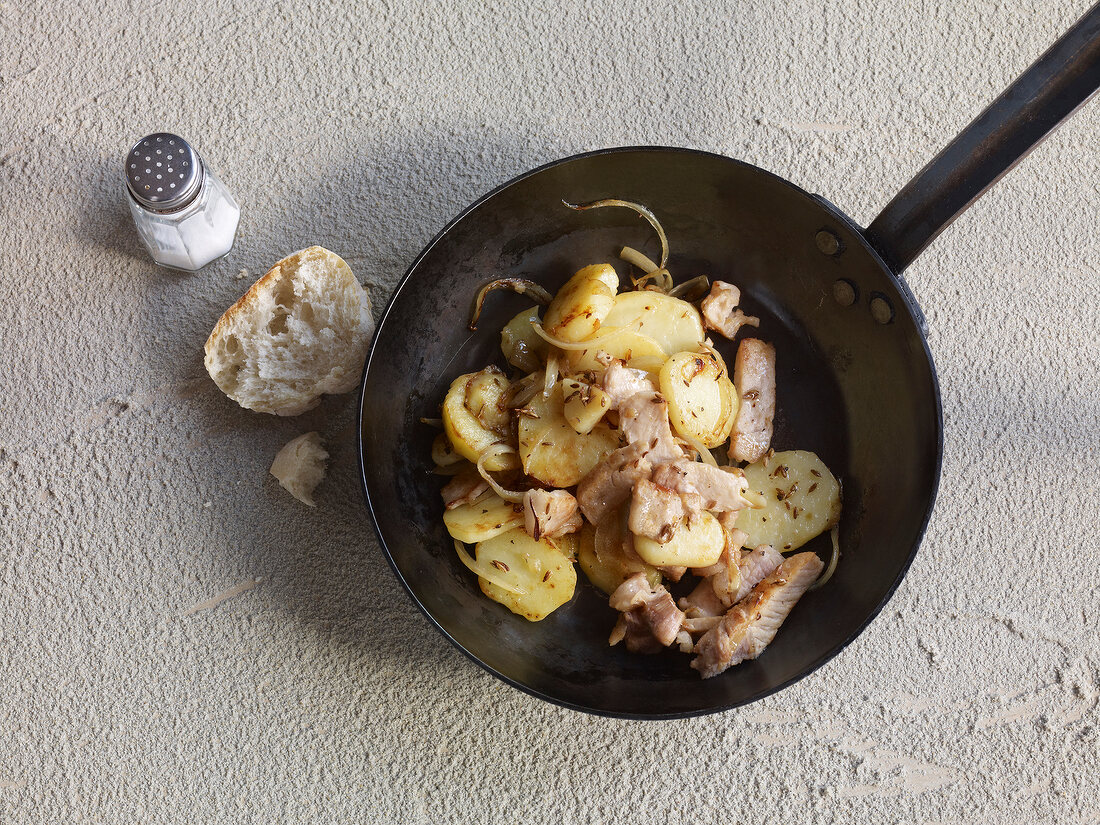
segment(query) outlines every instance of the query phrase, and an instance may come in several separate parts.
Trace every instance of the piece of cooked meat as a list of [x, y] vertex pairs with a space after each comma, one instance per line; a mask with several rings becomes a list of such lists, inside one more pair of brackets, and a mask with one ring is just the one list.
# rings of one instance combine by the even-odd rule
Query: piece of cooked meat
[[703, 578], [691, 593], [679, 601], [679, 605], [689, 618], [721, 616], [761, 579], [763, 575], [753, 579], [747, 586], [742, 574], [743, 554], [741, 547], [748, 537], [742, 530], [727, 530], [727, 543], [718, 561], [708, 567], [692, 569], [694, 573]]
[[701, 496], [703, 509], [718, 512], [739, 510], [750, 504], [741, 494], [749, 487], [741, 469], [716, 467], [682, 458], [678, 460], [658, 465], [654, 468], [651, 478], [657, 484], [684, 495], [693, 494]]
[[525, 492], [523, 504], [525, 527], [528, 534], [537, 541], [541, 538], [551, 538], [578, 531], [583, 524], [583, 519], [578, 509], [577, 500], [566, 490], [551, 490], [532, 489]]
[[740, 291], [738, 287], [716, 279], [712, 284], [710, 292], [701, 302], [701, 313], [706, 327], [716, 331], [731, 340], [735, 337], [740, 328], [745, 325], [759, 327], [759, 318], [746, 315], [738, 306], [740, 299]]
[[655, 567], [662, 574], [664, 578], [674, 582], [679, 582], [688, 569], [686, 566], [677, 566], [664, 565]]
[[642, 445], [633, 444], [611, 452], [580, 480], [577, 487], [576, 498], [581, 511], [591, 524], [597, 525], [629, 498], [635, 484], [639, 479], [648, 478], [652, 468], [651, 462], [647, 459]]
[[736, 514], [728, 513], [723, 513], [718, 516], [719, 522], [722, 526], [726, 537], [726, 547], [718, 562], [707, 567], [693, 568], [693, 574], [702, 577], [707, 577], [723, 572], [731, 561], [734, 565], [738, 565], [742, 554], [741, 549], [749, 535], [729, 523], [735, 520], [727, 517]]
[[795, 555], [785, 561], [750, 592], [748, 596], [733, 606], [717, 624], [705, 633], [695, 646], [696, 655], [690, 665], [705, 678], [710, 678], [747, 659], [757, 658], [774, 638], [779, 628], [799, 599], [819, 576], [825, 564], [812, 552], [803, 552]]
[[735, 359], [734, 384], [741, 401], [732, 429], [728, 454], [731, 459], [751, 463], [757, 461], [767, 452], [772, 434], [776, 403], [776, 355], [774, 346], [754, 338], [746, 338], [740, 342]]
[[489, 485], [475, 469], [467, 468], [458, 473], [442, 488], [441, 493], [444, 500], [446, 509], [450, 510], [473, 501], [489, 489]]
[[609, 396], [613, 410], [617, 408], [639, 392], [655, 392], [656, 388], [645, 371], [626, 367], [625, 362], [619, 359], [614, 359], [606, 367], [603, 378], [603, 391]]
[[644, 573], [637, 573], [626, 580], [612, 594], [609, 600], [610, 606], [622, 612], [608, 640], [611, 646], [625, 640], [627, 649], [632, 652], [653, 653], [675, 642], [685, 616], [676, 606], [669, 592], [661, 585], [651, 588]]
[[770, 545], [763, 545], [747, 553], [743, 553], [739, 562], [739, 570], [740, 582], [737, 591], [731, 594], [730, 604], [736, 603], [747, 596], [755, 586], [780, 567], [784, 561], [783, 556]]
[[715, 617], [720, 617], [729, 609], [729, 605], [724, 604], [717, 593], [709, 577], [700, 580], [692, 591], [686, 596], [680, 599], [678, 605], [688, 618]]
[[650, 538], [660, 543], [668, 543], [684, 519], [684, 507], [682, 499], [678, 493], [658, 485], [647, 479], [639, 479], [634, 486], [630, 507], [628, 524], [632, 533]]
[[633, 395], [619, 406], [620, 429], [629, 444], [642, 444], [648, 459], [654, 464], [672, 461], [683, 457], [685, 451], [674, 441], [669, 420], [667, 402], [658, 392], [644, 391]]
[[[703, 578], [691, 593], [679, 601], [679, 605], [690, 618], [721, 616], [774, 568], [767, 569], [760, 575], [755, 575], [762, 566], [758, 565], [746, 571], [744, 567], [744, 554], [741, 549], [748, 536], [740, 529], [727, 530], [727, 543], [717, 563], [704, 568], [697, 568], [692, 571]], [[782, 561], [782, 557], [775, 553], [778, 560], [775, 566]], [[746, 580], [745, 573], [752, 577]]]

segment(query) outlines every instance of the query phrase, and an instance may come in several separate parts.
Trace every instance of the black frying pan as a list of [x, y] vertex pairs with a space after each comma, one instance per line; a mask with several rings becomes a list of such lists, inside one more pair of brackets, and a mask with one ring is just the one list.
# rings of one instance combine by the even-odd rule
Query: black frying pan
[[[648, 718], [686, 716], [733, 707], [762, 697], [804, 676], [838, 653], [876, 616], [902, 579], [916, 552], [933, 506], [940, 471], [942, 426], [938, 387], [921, 314], [900, 273], [947, 225], [1100, 87], [1100, 9], [1097, 5], [909, 183], [865, 230], [828, 202], [752, 165], [699, 151], [651, 147], [603, 150], [558, 161], [514, 179], [475, 203], [445, 228], [414, 261], [384, 312], [364, 371], [360, 449], [367, 503], [394, 570], [422, 610], [453, 643], [492, 673], [541, 698], [590, 712]], [[441, 521], [440, 479], [430, 474], [429, 447], [435, 431], [418, 420], [434, 416], [452, 378], [500, 360], [499, 328], [530, 302], [521, 296], [493, 294], [475, 334], [466, 328], [472, 297], [486, 280], [517, 274], [554, 290], [583, 265], [612, 259], [622, 244], [643, 247], [653, 242], [649, 227], [627, 210], [568, 211], [560, 201], [584, 202], [610, 196], [648, 204], [663, 222], [672, 246], [670, 269], [681, 280], [701, 273], [730, 280], [742, 287], [746, 311], [761, 317], [760, 335], [775, 342], [778, 354], [778, 411], [773, 446], [814, 450], [844, 481], [840, 566], [827, 586], [804, 597], [763, 656], [703, 681], [678, 651], [643, 657], [606, 644], [614, 617], [602, 595], [581, 580], [573, 601], [541, 622], [530, 623], [485, 598], [456, 556]], [[809, 547], [828, 554], [825, 536]]]

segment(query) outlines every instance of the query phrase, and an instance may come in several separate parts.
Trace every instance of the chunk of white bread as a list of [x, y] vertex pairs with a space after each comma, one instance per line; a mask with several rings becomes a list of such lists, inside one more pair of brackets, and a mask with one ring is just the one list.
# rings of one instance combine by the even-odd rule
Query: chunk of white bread
[[223, 314], [205, 344], [205, 367], [219, 388], [244, 408], [285, 416], [297, 415], [315, 406], [322, 395], [348, 392], [357, 386], [374, 327], [368, 295], [341, 257], [317, 245], [294, 253], [278, 262]]
[[320, 435], [316, 432], [309, 432], [297, 437], [286, 444], [275, 457], [270, 472], [288, 492], [307, 505], [314, 506], [313, 492], [325, 475], [325, 462], [330, 455], [322, 448]]

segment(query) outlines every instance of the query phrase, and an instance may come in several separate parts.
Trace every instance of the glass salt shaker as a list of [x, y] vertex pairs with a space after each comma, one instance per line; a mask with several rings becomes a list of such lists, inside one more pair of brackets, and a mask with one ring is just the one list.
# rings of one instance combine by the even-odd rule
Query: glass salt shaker
[[182, 137], [169, 133], [154, 133], [139, 140], [126, 156], [125, 172], [130, 210], [140, 237], [154, 261], [162, 266], [187, 271], [195, 271], [229, 252], [233, 244], [240, 214], [239, 206], [220, 180]]

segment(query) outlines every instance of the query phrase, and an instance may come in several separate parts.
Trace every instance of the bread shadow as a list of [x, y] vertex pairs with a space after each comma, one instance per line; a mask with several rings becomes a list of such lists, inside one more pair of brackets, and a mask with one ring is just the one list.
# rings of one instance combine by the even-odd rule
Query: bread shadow
[[[463, 658], [421, 616], [392, 571], [379, 544], [363, 496], [358, 450], [358, 388], [345, 395], [325, 398], [317, 408], [289, 419], [244, 410], [215, 389], [201, 365], [201, 344], [223, 310], [234, 302], [269, 265], [289, 252], [317, 243], [342, 255], [369, 290], [376, 321], [409, 264], [438, 231], [473, 200], [541, 160], [528, 158], [522, 142], [495, 137], [490, 143], [473, 131], [459, 140], [450, 132], [389, 134], [370, 142], [348, 140], [348, 156], [328, 158], [321, 169], [303, 168], [286, 189], [305, 194], [285, 216], [242, 215], [242, 233], [226, 270], [248, 269], [248, 278], [206, 277], [201, 287], [210, 291], [184, 323], [187, 340], [165, 343], [155, 357], [187, 361], [186, 380], [198, 388], [188, 400], [199, 432], [196, 461], [206, 463], [209, 484], [228, 497], [217, 505], [238, 520], [222, 529], [227, 581], [245, 573], [264, 579], [259, 586], [266, 609], [285, 611], [310, 634], [365, 654], [355, 659], [370, 667], [437, 668], [441, 657]], [[277, 450], [289, 440], [312, 429], [320, 432], [330, 456], [326, 478], [315, 492], [316, 509], [302, 505], [281, 488], [267, 470]], [[483, 147], [474, 166], [458, 147], [480, 142]]]

